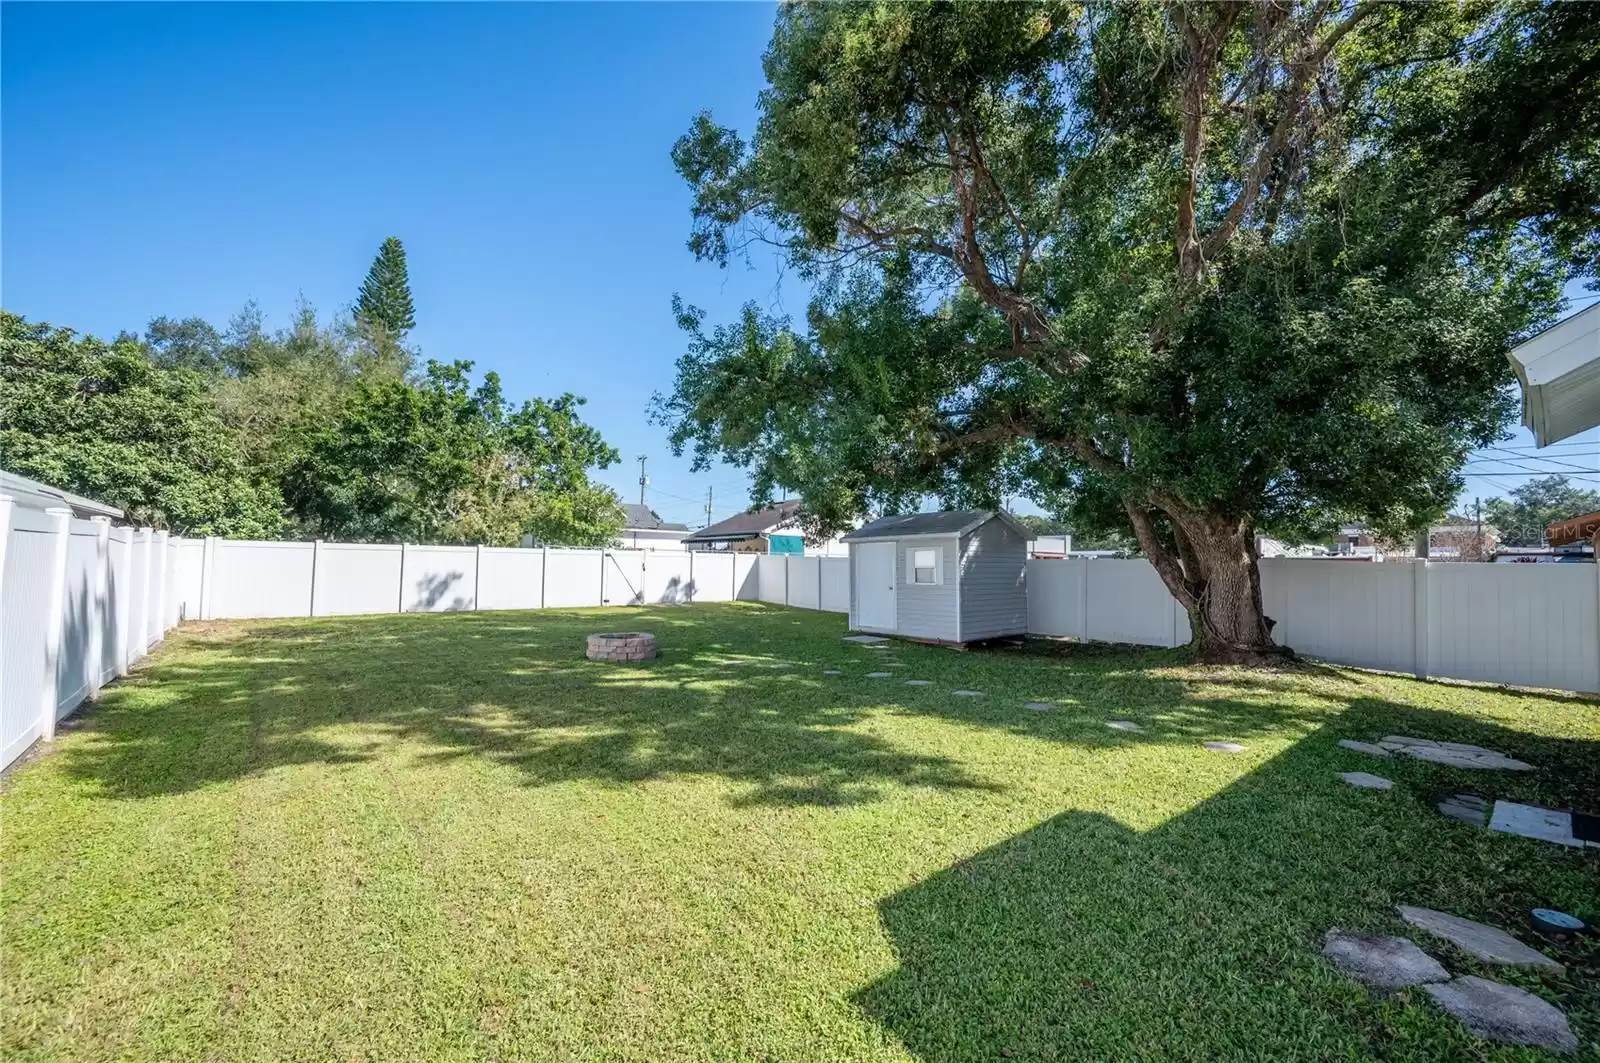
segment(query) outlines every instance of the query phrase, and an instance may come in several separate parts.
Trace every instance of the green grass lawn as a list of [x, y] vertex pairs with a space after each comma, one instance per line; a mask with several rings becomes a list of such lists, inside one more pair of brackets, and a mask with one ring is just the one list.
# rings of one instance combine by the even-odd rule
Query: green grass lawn
[[[1600, 858], [1455, 824], [1431, 810], [1439, 796], [1462, 790], [1556, 804], [1600, 805], [1600, 703], [1565, 696], [1462, 687], [1321, 667], [1266, 673], [1190, 667], [1179, 653], [960, 651], [903, 644], [875, 652], [842, 642], [843, 617], [744, 604], [682, 608], [417, 616], [191, 625], [3, 786], [3, 1055], [49, 1060], [575, 1060], [1532, 1059], [1473, 1039], [1417, 993], [1377, 994], [1345, 980], [1318, 956], [1328, 926], [1400, 932], [1393, 904], [1419, 903], [1524, 931], [1526, 908], [1552, 905], [1600, 922]], [[1427, 943], [1454, 970], [1511, 980], [1564, 1006], [1591, 1055], [1600, 1036], [1600, 954], [1592, 944], [1554, 953], [1570, 966], [1561, 978], [1487, 970]], [[1334, 742], [1396, 732], [1485, 744], [1538, 764], [1538, 773], [1484, 776], [1410, 760], [1373, 761]], [[585, 633], [626, 628], [657, 632], [664, 656], [645, 666], [598, 664], [582, 658]], [[1356, 791], [1335, 774], [1365, 768], [1396, 780], [1393, 792]], [[1207, 738], [1244, 742], [1242, 756], [1204, 751]], [[905, 662], [892, 680], [864, 678], [885, 660]], [[1107, 730], [1111, 718], [1144, 723], [1143, 734]]]

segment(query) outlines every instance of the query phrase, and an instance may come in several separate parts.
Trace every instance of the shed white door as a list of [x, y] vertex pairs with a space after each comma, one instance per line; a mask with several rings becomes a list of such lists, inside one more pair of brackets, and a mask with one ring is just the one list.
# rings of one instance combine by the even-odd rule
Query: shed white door
[[896, 543], [866, 543], [855, 546], [857, 624], [858, 628], [894, 632], [897, 618], [896, 603]]

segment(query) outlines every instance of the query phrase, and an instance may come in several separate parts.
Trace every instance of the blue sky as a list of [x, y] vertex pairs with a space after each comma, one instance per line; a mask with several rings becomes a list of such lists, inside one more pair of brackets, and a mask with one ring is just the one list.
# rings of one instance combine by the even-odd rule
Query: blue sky
[[[689, 196], [667, 153], [701, 107], [746, 131], [751, 127], [773, 7], [762, 3], [611, 5], [128, 5], [4, 4], [0, 60], [0, 284], [6, 309], [105, 336], [141, 328], [153, 315], [200, 316], [221, 324], [251, 297], [280, 325], [302, 296], [324, 312], [348, 306], [382, 238], [396, 234], [406, 243], [419, 323], [413, 338], [430, 358], [467, 358], [499, 372], [513, 398], [573, 391], [590, 399], [587, 414], [625, 458], [603, 478], [636, 500], [637, 455], [650, 455], [651, 503], [670, 520], [703, 521], [706, 487], [714, 488], [718, 519], [745, 506], [746, 477], [734, 468], [693, 475], [644, 416], [651, 392], [668, 388], [682, 343], [669, 311], [673, 292], [726, 321], [746, 299], [799, 315], [807, 293], [768, 258], [723, 272], [686, 251]], [[1526, 432], [1471, 465], [1467, 496], [1500, 494], [1535, 469], [1600, 468], [1600, 431], [1534, 459]]]

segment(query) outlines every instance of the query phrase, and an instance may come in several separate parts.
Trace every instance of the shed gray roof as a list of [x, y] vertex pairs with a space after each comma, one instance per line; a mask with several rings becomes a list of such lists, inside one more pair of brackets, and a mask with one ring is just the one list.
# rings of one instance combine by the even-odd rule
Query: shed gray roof
[[12, 497], [19, 506], [40, 510], [57, 507], [70, 508], [77, 517], [85, 519], [96, 516], [103, 516], [116, 519], [125, 517], [123, 510], [52, 486], [20, 475], [0, 470], [0, 494]]
[[935, 535], [965, 535], [992, 519], [1001, 519], [1026, 539], [1029, 535], [1028, 531], [1006, 512], [991, 510], [970, 510], [884, 516], [842, 536], [842, 541], [851, 542]]

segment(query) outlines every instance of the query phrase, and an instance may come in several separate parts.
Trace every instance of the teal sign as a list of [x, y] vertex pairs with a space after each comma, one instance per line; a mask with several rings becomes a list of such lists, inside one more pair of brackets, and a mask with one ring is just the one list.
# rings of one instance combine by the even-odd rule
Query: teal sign
[[769, 553], [777, 555], [804, 555], [804, 541], [801, 535], [769, 535]]

